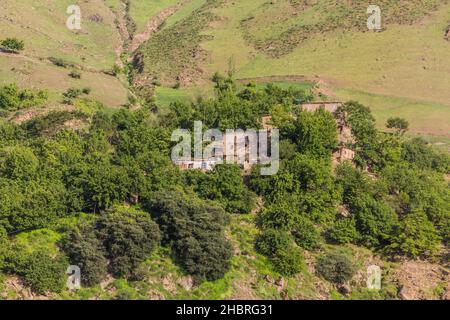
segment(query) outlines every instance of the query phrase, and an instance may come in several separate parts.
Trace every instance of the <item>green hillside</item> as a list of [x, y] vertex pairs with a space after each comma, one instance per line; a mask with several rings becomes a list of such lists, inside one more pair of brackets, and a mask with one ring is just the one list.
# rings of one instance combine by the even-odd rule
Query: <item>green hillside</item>
[[[449, 104], [450, 98], [448, 87], [450, 80], [449, 76], [450, 42], [444, 39], [444, 31], [449, 24], [450, 5], [445, 1], [380, 1], [384, 22], [382, 32], [368, 32], [364, 28], [368, 16], [365, 12], [369, 1], [354, 1], [349, 5], [336, 1], [293, 1], [283, 0], [271, 2], [263, 0], [249, 1], [233, 1], [209, 1], [176, 24], [165, 27], [140, 50], [145, 71], [136, 78], [149, 85], [156, 79], [172, 87], [179, 78], [188, 87], [204, 87], [207, 79], [217, 71], [226, 72], [232, 63], [235, 77], [248, 79], [271, 76], [305, 76], [316, 81], [330, 99], [362, 99], [372, 107], [377, 118], [384, 119], [390, 116], [404, 116], [410, 121], [413, 133], [449, 137]], [[372, 106], [366, 96], [376, 95], [388, 98]], [[401, 100], [411, 105], [400, 110], [397, 102]], [[424, 127], [424, 123], [434, 122], [433, 126]], [[431, 118], [443, 120], [436, 123]], [[353, 90], [361, 93], [348, 94]], [[415, 118], [414, 114], [424, 114]]]
[[[450, 299], [450, 156], [450, 0], [378, 0], [382, 15], [382, 31], [366, 30], [368, 0], [1, 0], [0, 5], [0, 299], [92, 299], [141, 300], [150, 299], [269, 299], [372, 300]], [[198, 120], [205, 128], [248, 129], [272, 125], [280, 131], [280, 164], [276, 175], [262, 176], [259, 164], [247, 170], [237, 165], [217, 165], [210, 170], [189, 170], [191, 164], [175, 165], [171, 158], [175, 143], [171, 138], [176, 129], [192, 130]], [[81, 266], [82, 289], [73, 290], [66, 287], [67, 265]], [[82, 30], [69, 30], [66, 26], [68, 5], [80, 5]], [[306, 111], [303, 104], [330, 101], [342, 101], [336, 112]], [[382, 269], [382, 289], [368, 289], [368, 267], [375, 265]]]

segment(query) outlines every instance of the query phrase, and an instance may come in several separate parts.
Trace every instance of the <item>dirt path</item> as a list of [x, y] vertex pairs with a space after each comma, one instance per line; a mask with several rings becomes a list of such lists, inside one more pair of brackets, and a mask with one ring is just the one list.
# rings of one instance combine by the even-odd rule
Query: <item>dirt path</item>
[[129, 52], [133, 52], [137, 50], [141, 44], [149, 40], [151, 37], [161, 26], [168, 18], [174, 14], [184, 6], [192, 0], [182, 0], [177, 4], [171, 7], [167, 8], [163, 10], [155, 16], [148, 21], [144, 32], [141, 33], [134, 36], [128, 48]]
[[110, 9], [111, 14], [115, 17], [115, 26], [117, 30], [120, 40], [115, 47], [116, 59], [116, 65], [123, 69], [124, 65], [121, 56], [126, 51], [126, 47], [130, 40], [131, 36], [128, 30], [126, 22], [126, 7], [125, 3], [121, 2], [120, 4], [120, 8], [118, 11]]
[[12, 58], [17, 59], [22, 59], [22, 60], [38, 64], [45, 64], [45, 62], [44, 60], [37, 57], [29, 56], [18, 53], [14, 53], [4, 52], [0, 50], [0, 56]]

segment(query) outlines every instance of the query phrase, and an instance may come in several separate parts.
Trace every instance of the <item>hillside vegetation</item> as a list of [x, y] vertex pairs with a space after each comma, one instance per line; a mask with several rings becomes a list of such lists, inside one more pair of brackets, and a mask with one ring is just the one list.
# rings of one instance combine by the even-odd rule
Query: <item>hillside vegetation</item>
[[[417, 296], [428, 298], [445, 298], [449, 291], [445, 265], [450, 223], [450, 189], [445, 178], [450, 172], [450, 157], [435, 150], [419, 139], [406, 139], [407, 122], [400, 119], [390, 119], [390, 132], [379, 132], [368, 108], [356, 102], [347, 102], [337, 113], [344, 113], [356, 139], [347, 146], [356, 151], [355, 161], [332, 165], [332, 154], [338, 144], [335, 118], [323, 109], [313, 112], [298, 110], [298, 103], [310, 101], [314, 96], [309, 89], [251, 85], [238, 88], [231, 78], [215, 75], [216, 96], [192, 103], [180, 102], [169, 105], [167, 113], [153, 115], [151, 105], [134, 111], [122, 109], [111, 115], [101, 105], [89, 111], [55, 112], [26, 121], [19, 125], [4, 121], [0, 122], [0, 266], [3, 282], [3, 298], [141, 299], [207, 298], [288, 299], [393, 299]], [[233, 128], [261, 127], [261, 115], [272, 114], [274, 124], [281, 129], [281, 163], [279, 172], [272, 176], [261, 176], [257, 165], [245, 180], [238, 165], [218, 165], [211, 171], [190, 170], [182, 171], [171, 162], [171, 132], [178, 127], [189, 129], [200, 119], [206, 127]], [[418, 259], [429, 261], [427, 267], [437, 271], [422, 289], [408, 289], [402, 276], [409, 273], [402, 261], [413, 262]], [[65, 271], [69, 263], [82, 269], [82, 290], [71, 291], [64, 287]], [[367, 266], [376, 264], [383, 268], [383, 288], [377, 291], [366, 289]], [[1, 93], [1, 102], [10, 107], [15, 93], [24, 104], [34, 97], [43, 98], [40, 93], [24, 93], [10, 89]], [[20, 287], [31, 288], [32, 296], [21, 291]], [[74, 98], [73, 105], [87, 102], [81, 98]], [[66, 124], [74, 121], [83, 124], [75, 127]]]
[[[76, 1], [82, 10], [82, 29], [71, 31], [65, 25], [71, 1], [3, 0], [0, 4], [0, 299], [449, 299], [450, 184], [450, 106], [450, 42], [443, 38], [450, 25], [450, 2], [433, 0], [380, 0], [384, 28], [377, 33], [366, 30], [368, 1], [298, 0], [112, 0]], [[193, 130], [195, 121], [202, 121], [205, 128], [236, 129], [263, 128], [266, 115], [280, 131], [280, 169], [274, 176], [261, 176], [259, 164], [244, 172], [238, 165], [217, 165], [211, 171], [183, 170], [171, 162], [172, 133], [177, 129]], [[321, 109], [309, 113], [301, 104], [329, 100], [343, 102], [334, 114]], [[70, 291], [66, 286], [68, 265], [80, 266], [82, 289]], [[374, 265], [382, 269], [382, 289], [367, 289], [368, 267]], [[337, 129], [342, 124], [351, 132], [352, 138], [344, 141]], [[335, 155], [344, 149], [356, 155], [344, 162]]]
[[[208, 85], [206, 80], [217, 71], [226, 72], [231, 68], [236, 78], [255, 79], [276, 75], [282, 77], [303, 76], [317, 83], [320, 91], [332, 100], [360, 99], [374, 109], [374, 115], [380, 122], [390, 116], [404, 116], [411, 124], [411, 131], [416, 134], [444, 137], [439, 142], [446, 144], [449, 130], [448, 121], [433, 121], [438, 119], [449, 119], [449, 93], [447, 89], [450, 82], [448, 64], [450, 57], [450, 43], [444, 39], [444, 31], [450, 23], [448, 16], [450, 5], [445, 1], [382, 1], [383, 32], [369, 32], [364, 28], [368, 17], [366, 13], [368, 1], [353, 1], [349, 4], [338, 1], [241, 1], [208, 1], [189, 15], [166, 27], [143, 46], [136, 56], [143, 71], [137, 78], [139, 85], [151, 85], [156, 80], [164, 85], [173, 86], [179, 81], [196, 92]], [[204, 22], [196, 16], [200, 12], [209, 18]], [[377, 97], [377, 103], [370, 104], [375, 100], [367, 97]], [[400, 104], [409, 106], [399, 109]], [[432, 126], [422, 125], [433, 122]]]

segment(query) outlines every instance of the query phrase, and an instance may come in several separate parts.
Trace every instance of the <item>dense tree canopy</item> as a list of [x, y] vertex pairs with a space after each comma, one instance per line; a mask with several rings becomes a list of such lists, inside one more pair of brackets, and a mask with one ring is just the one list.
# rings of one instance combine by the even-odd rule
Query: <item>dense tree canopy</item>
[[[231, 267], [232, 247], [226, 236], [230, 214], [257, 214], [254, 218], [258, 231], [254, 238], [257, 252], [269, 258], [275, 271], [289, 276], [302, 271], [303, 251], [328, 251], [325, 243], [358, 245], [391, 256], [428, 257], [438, 253], [441, 244], [448, 245], [450, 232], [450, 187], [444, 176], [449, 174], [450, 158], [419, 139], [409, 139], [407, 135], [377, 131], [370, 109], [356, 102], [348, 102], [333, 115], [323, 110], [310, 112], [300, 109], [300, 104], [313, 98], [309, 92], [270, 85], [262, 89], [255, 85], [237, 86], [231, 78], [217, 76], [215, 80], [217, 97], [188, 103], [175, 103], [163, 113], [155, 114], [151, 105], [133, 111], [125, 109], [108, 112], [101, 106], [76, 97], [73, 102], [92, 111], [51, 112], [20, 124], [0, 120], [0, 267], [3, 271], [21, 276], [36, 292], [61, 289], [58, 278], [63, 264], [71, 263], [80, 266], [84, 286], [99, 284], [109, 273], [117, 277], [132, 278], [160, 244], [172, 252], [175, 263], [199, 281], [221, 279]], [[176, 128], [192, 129], [194, 121], [202, 120], [205, 128], [261, 128], [261, 116], [272, 114], [272, 124], [280, 129], [280, 170], [273, 176], [260, 176], [260, 166], [254, 166], [250, 176], [246, 176], [238, 165], [219, 165], [209, 172], [197, 170], [182, 171], [170, 160], [172, 130]], [[75, 220], [71, 228], [63, 229], [59, 255], [51, 256], [10, 249], [16, 235], [24, 231], [51, 227], [68, 218]], [[45, 97], [44, 93], [19, 89], [15, 86], [0, 87], [0, 109], [8, 112], [40, 103]], [[339, 164], [333, 163], [332, 154], [338, 146], [336, 121], [334, 117], [344, 117], [355, 138], [347, 147], [356, 150], [356, 160]], [[340, 256], [327, 256], [319, 261], [321, 275], [330, 281], [338, 283], [347, 281], [354, 273], [350, 263]], [[406, 131], [406, 124], [394, 119], [390, 125], [393, 129]], [[84, 124], [76, 128], [67, 127], [66, 123], [75, 118]], [[89, 215], [88, 223], [79, 219], [80, 212]]]

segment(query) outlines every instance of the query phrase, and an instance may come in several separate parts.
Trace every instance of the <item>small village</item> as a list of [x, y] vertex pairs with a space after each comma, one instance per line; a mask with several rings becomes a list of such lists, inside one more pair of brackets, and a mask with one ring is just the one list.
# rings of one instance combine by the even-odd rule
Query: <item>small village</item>
[[[180, 160], [175, 163], [182, 170], [201, 170], [205, 172], [213, 170], [216, 165], [222, 163], [236, 163], [236, 159], [241, 158], [246, 159], [239, 162], [245, 174], [250, 173], [252, 166], [258, 162], [257, 156], [251, 155], [249, 143], [249, 137], [243, 132], [236, 132], [231, 139], [227, 134], [223, 134], [223, 146], [221, 151], [223, 156], [223, 161], [211, 159], [202, 159]], [[335, 166], [346, 161], [353, 161], [356, 152], [348, 147], [355, 142], [350, 126], [347, 125], [345, 117], [337, 115], [338, 108], [342, 106], [342, 102], [312, 102], [300, 105], [300, 109], [305, 111], [312, 112], [322, 109], [333, 114], [336, 120], [337, 126], [338, 147], [334, 151], [332, 158]], [[269, 115], [261, 117], [262, 129], [267, 130], [269, 137], [271, 132], [274, 128], [272, 124], [272, 117]], [[245, 141], [245, 145], [240, 145], [238, 141]]]

